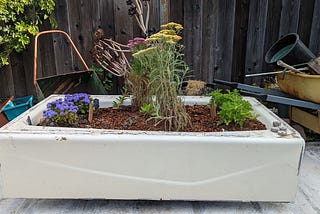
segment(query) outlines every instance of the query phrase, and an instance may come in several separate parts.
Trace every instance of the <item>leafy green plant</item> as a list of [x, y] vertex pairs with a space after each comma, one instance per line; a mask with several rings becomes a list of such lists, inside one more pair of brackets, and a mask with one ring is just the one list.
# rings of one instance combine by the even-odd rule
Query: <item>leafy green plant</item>
[[116, 97], [116, 101], [113, 101], [113, 107], [115, 108], [119, 108], [122, 104], [123, 106], [124, 101], [128, 99], [130, 97], [127, 95], [123, 95], [119, 96], [117, 99]]
[[155, 112], [155, 111], [152, 107], [150, 103], [148, 104], [143, 104], [140, 108], [140, 112], [148, 116], [155, 117], [157, 116], [157, 112]]
[[102, 80], [101, 78], [104, 87], [106, 90], [107, 91], [111, 91], [113, 86], [112, 78], [112, 74], [104, 71], [103, 69], [95, 66], [93, 66], [89, 69], [93, 71], [94, 71], [98, 74], [99, 74], [100, 78], [102, 75]]
[[19, 52], [23, 51], [30, 42], [30, 36], [35, 35], [39, 32], [39, 27], [44, 21], [48, 19], [53, 27], [56, 27], [56, 22], [52, 15], [55, 5], [55, 0], [0, 0], [0, 67], [9, 64], [8, 58], [10, 54], [13, 51]]
[[229, 125], [230, 123], [234, 123], [242, 127], [245, 120], [250, 119], [256, 118], [256, 115], [251, 114], [252, 110], [252, 107], [249, 102], [243, 100], [241, 96], [240, 95], [238, 90], [229, 91], [229, 90], [224, 94], [220, 92], [222, 91], [218, 89], [208, 94], [208, 96], [211, 96], [210, 105], [214, 102], [217, 108], [219, 117], [221, 119], [219, 123]]

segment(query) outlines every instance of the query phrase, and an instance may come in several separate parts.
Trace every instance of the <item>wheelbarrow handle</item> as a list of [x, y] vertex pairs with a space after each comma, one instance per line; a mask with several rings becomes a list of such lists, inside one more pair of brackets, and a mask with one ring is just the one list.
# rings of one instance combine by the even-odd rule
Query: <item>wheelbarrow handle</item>
[[7, 106], [10, 102], [11, 101], [12, 101], [14, 97], [12, 95], [10, 98], [5, 101], [5, 102], [0, 105], [0, 113], [1, 113], [3, 108]]
[[80, 59], [86, 70], [89, 70], [89, 68], [78, 50], [70, 37], [66, 32], [59, 30], [47, 30], [49, 31], [44, 31], [40, 32], [35, 36], [34, 49], [34, 65], [33, 69], [34, 77], [34, 84], [36, 87], [37, 66], [37, 61], [38, 43], [38, 37], [40, 37], [42, 35], [46, 34], [59, 33], [65, 35], [68, 40], [70, 43], [72, 47]]

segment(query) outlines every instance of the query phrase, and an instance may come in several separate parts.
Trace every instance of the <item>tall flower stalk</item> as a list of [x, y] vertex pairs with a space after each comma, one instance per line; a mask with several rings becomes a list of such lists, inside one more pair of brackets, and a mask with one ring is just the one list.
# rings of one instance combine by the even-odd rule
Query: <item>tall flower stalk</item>
[[162, 30], [143, 41], [133, 46], [133, 60], [131, 64], [132, 69], [129, 75], [129, 79], [132, 83], [133, 104], [142, 106], [146, 104], [151, 106], [152, 118], [156, 119], [157, 123], [164, 123], [167, 130], [174, 130], [179, 131], [184, 129], [190, 125], [190, 120], [183, 105], [182, 100], [178, 97], [181, 83], [183, 79], [189, 70], [187, 65], [183, 60], [183, 56], [182, 52], [183, 46], [177, 42], [182, 39], [178, 34], [182, 29], [181, 25], [174, 23], [170, 23], [161, 26]]

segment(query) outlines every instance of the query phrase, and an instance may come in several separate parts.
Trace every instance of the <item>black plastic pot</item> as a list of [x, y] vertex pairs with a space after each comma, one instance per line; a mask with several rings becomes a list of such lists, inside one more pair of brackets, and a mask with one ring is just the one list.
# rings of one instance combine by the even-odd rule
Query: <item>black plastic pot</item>
[[265, 58], [266, 63], [272, 64], [276, 64], [277, 61], [280, 60], [290, 65], [294, 65], [308, 62], [312, 59], [316, 57], [315, 56], [303, 43], [299, 38], [299, 35], [295, 33], [291, 33], [286, 35], [280, 39], [275, 43], [272, 46], [267, 52]]

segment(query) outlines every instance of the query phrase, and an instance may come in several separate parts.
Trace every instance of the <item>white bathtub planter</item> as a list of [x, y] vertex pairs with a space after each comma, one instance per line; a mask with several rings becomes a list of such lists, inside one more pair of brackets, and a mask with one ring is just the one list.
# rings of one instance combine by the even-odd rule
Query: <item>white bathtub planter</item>
[[[256, 113], [260, 115], [258, 119], [266, 125], [267, 130], [259, 131], [227, 132], [195, 133], [129, 131], [30, 126], [27, 121], [28, 115], [34, 125], [38, 122], [47, 103], [58, 98], [54, 95], [44, 100], [0, 129], [0, 151], [2, 198], [83, 198], [177, 200], [215, 200], [248, 201], [278, 201], [282, 202], [293, 201], [296, 193], [299, 168], [304, 148], [304, 141], [296, 131], [282, 121], [287, 130], [288, 135], [282, 136], [270, 130], [274, 121], [281, 120], [261, 104], [253, 98], [246, 98], [253, 106]], [[184, 97], [186, 104], [205, 104], [209, 102], [209, 97]], [[100, 101], [100, 107], [110, 106], [117, 96], [96, 96]]]

